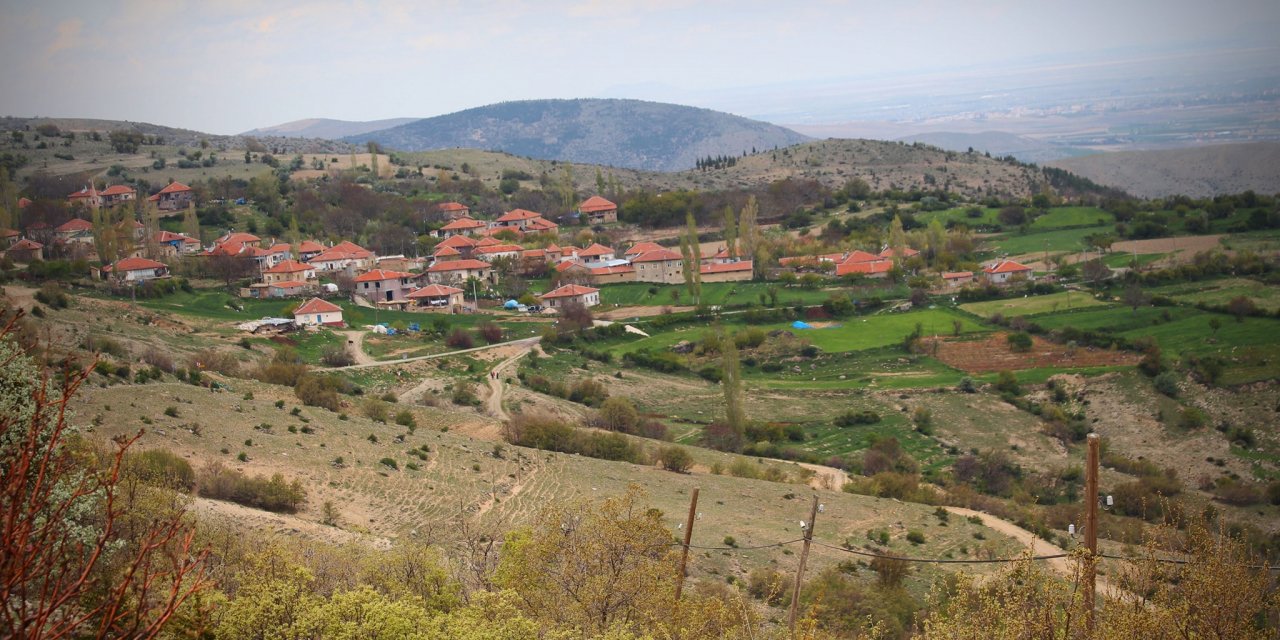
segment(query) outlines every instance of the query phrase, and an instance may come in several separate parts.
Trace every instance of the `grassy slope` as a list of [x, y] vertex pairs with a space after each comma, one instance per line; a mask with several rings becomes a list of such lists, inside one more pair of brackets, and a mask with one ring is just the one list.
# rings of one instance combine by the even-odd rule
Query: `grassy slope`
[[1107, 304], [1086, 293], [1067, 291], [1047, 295], [969, 303], [959, 306], [965, 311], [984, 317], [989, 317], [997, 313], [1007, 316], [1023, 316], [1058, 311], [1102, 306]]

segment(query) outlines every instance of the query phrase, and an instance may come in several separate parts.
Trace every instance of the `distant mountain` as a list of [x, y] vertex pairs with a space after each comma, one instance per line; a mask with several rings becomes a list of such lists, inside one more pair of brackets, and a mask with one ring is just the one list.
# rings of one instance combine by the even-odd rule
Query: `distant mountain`
[[500, 103], [430, 118], [371, 133], [347, 137], [343, 140], [356, 143], [372, 140], [392, 150], [419, 151], [452, 148], [472, 148], [504, 151], [515, 155], [656, 171], [675, 171], [694, 167], [697, 159], [712, 156], [733, 156], [792, 145], [809, 139], [805, 136], [778, 126], [712, 110], [663, 103], [615, 99], [580, 99], [572, 100], [537, 100]]
[[318, 118], [313, 118], [289, 122], [273, 126], [253, 129], [242, 134], [248, 136], [275, 136], [297, 138], [314, 138], [335, 140], [345, 137], [359, 135], [390, 128], [416, 121], [419, 118], [397, 118], [367, 121], [352, 121]]
[[87, 133], [95, 131], [104, 135], [114, 131], [129, 131], [162, 138], [167, 145], [195, 147], [204, 142], [223, 149], [243, 149], [250, 147], [279, 154], [316, 153], [345, 153], [354, 149], [350, 144], [329, 140], [300, 138], [275, 134], [259, 134], [220, 135], [141, 122], [80, 118], [36, 118], [5, 116], [0, 118], [0, 131], [29, 129], [42, 125], [53, 125], [64, 131]]
[[1178, 194], [1194, 197], [1207, 197], [1220, 194], [1237, 193], [1247, 190], [1270, 194], [1280, 192], [1280, 142], [1232, 144], [1180, 149], [1106, 153], [1054, 161], [1050, 165], [1064, 169], [1102, 184], [1119, 188], [1139, 197], [1159, 197]]
[[932, 132], [909, 135], [897, 139], [906, 142], [919, 142], [954, 151], [965, 151], [971, 149], [997, 157], [1012, 156], [1023, 162], [1043, 163], [1055, 160], [1089, 154], [1091, 151], [1045, 141], [1017, 134], [999, 131], [987, 131], [978, 133], [952, 132]]

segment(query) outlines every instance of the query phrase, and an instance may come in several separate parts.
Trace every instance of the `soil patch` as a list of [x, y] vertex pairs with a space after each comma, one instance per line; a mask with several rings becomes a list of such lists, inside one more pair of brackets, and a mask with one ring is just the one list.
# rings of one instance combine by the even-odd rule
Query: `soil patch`
[[1005, 333], [997, 333], [983, 339], [971, 340], [948, 338], [923, 340], [924, 350], [949, 366], [971, 373], [984, 373], [1005, 370], [1020, 370], [1053, 367], [1087, 367], [1136, 364], [1140, 358], [1132, 353], [1084, 347], [1076, 347], [1073, 352], [1067, 346], [1058, 344], [1033, 336], [1031, 350], [1027, 352], [1015, 352], [1010, 349]]

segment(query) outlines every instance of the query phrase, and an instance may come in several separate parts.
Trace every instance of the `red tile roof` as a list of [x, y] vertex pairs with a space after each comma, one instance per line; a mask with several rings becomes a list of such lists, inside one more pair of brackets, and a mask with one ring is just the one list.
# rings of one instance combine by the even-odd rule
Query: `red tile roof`
[[942, 273], [942, 278], [945, 280], [956, 279], [969, 278], [973, 277], [973, 273], [969, 271], [965, 271], [961, 272], [946, 272]]
[[296, 273], [314, 270], [314, 267], [291, 259], [287, 259], [282, 261], [278, 264], [264, 271], [264, 273], [269, 273], [273, 274], [282, 273]]
[[372, 257], [372, 252], [356, 244], [349, 241], [343, 241], [331, 247], [331, 250], [342, 251], [357, 255], [359, 257]]
[[753, 262], [749, 260], [736, 262], [704, 264], [700, 266], [700, 272], [705, 274], [731, 272], [744, 271], [751, 271], [753, 268]]
[[486, 227], [487, 223], [464, 216], [456, 219], [441, 227], [441, 231], [459, 231], [477, 228]]
[[[921, 252], [904, 246], [903, 251], [904, 257], [912, 257], [917, 255]], [[892, 248], [885, 248], [879, 255], [883, 258], [891, 258], [896, 254]]]
[[524, 250], [522, 246], [511, 244], [496, 244], [477, 248], [475, 253], [485, 255], [499, 253], [520, 252]]
[[495, 238], [491, 237], [484, 237], [477, 241], [474, 246], [478, 248], [481, 247], [485, 247], [495, 245], [504, 244], [501, 240]]
[[577, 255], [580, 257], [592, 257], [601, 256], [614, 253], [613, 249], [604, 246], [597, 243], [594, 243], [587, 248], [577, 251]]
[[287, 253], [291, 251], [291, 245], [287, 243], [277, 243], [270, 246], [269, 251], [271, 253]]
[[18, 201], [18, 205], [19, 209], [28, 207], [32, 202], [31, 200], [25, 197], [21, 197]]
[[591, 293], [598, 293], [600, 289], [574, 284], [569, 284], [560, 287], [552, 291], [538, 297], [542, 299], [565, 297], [575, 297], [585, 295]]
[[529, 221], [526, 225], [526, 229], [534, 231], [547, 231], [554, 230], [558, 228], [557, 224], [543, 218], [538, 218]]
[[880, 260], [883, 257], [861, 250], [854, 250], [847, 255], [843, 262], [871, 262]]
[[261, 239], [257, 236], [249, 233], [241, 232], [232, 232], [216, 240], [214, 243], [220, 245], [229, 243], [240, 244], [250, 244], [260, 242]]
[[683, 255], [670, 250], [662, 248], [657, 249], [648, 251], [636, 256], [632, 260], [633, 263], [646, 262], [651, 262], [677, 260], [683, 260]]
[[462, 253], [452, 246], [445, 245], [441, 245], [434, 251], [433, 255], [437, 257], [452, 256], [458, 256]]
[[21, 234], [18, 230], [5, 228], [7, 229], [0, 229], [0, 237], [8, 238], [9, 237], [20, 236]]
[[130, 194], [136, 193], [135, 189], [132, 188], [125, 185], [112, 185], [107, 188], [98, 194], [102, 196], [110, 196]]
[[566, 260], [555, 265], [555, 270], [558, 272], [563, 272], [575, 266], [585, 269], [588, 268], [583, 264], [575, 260]]
[[892, 262], [888, 260], [879, 260], [867, 262], [847, 262], [837, 265], [836, 274], [838, 276], [857, 274], [867, 275], [871, 274], [886, 273], [894, 268]]
[[521, 258], [546, 258], [546, 249], [529, 249], [521, 251]]
[[468, 211], [469, 207], [457, 202], [445, 202], [437, 205], [437, 209], [444, 212], [459, 211]]
[[464, 259], [436, 263], [427, 270], [430, 272], [439, 272], [461, 270], [471, 270], [490, 269], [491, 265], [483, 261], [472, 259]]
[[635, 273], [635, 267], [628, 265], [619, 265], [617, 266], [607, 266], [591, 268], [590, 272], [592, 276], [608, 275], [624, 273]]
[[501, 233], [507, 233], [514, 234], [517, 238], [522, 236], [525, 234], [517, 227], [492, 227], [479, 232], [477, 235], [484, 237], [491, 237]]
[[340, 312], [342, 311], [341, 307], [319, 298], [312, 298], [301, 305], [294, 310], [293, 314], [295, 318], [300, 315], [310, 314]]
[[452, 247], [457, 249], [468, 248], [476, 246], [477, 241], [467, 237], [458, 235], [460, 236], [452, 236], [439, 243], [436, 247]]
[[542, 217], [540, 213], [518, 208], [505, 213], [496, 220], [498, 222], [515, 222]]
[[985, 273], [1012, 273], [1032, 271], [1031, 267], [1009, 260], [1002, 260], [994, 265], [988, 266], [983, 269]]
[[159, 191], [156, 195], [191, 191], [190, 187], [184, 184], [177, 182], [172, 182]]
[[198, 243], [198, 241], [185, 235], [174, 233], [166, 230], [162, 230], [156, 234], [155, 240], [160, 243], [181, 242], [185, 244]]
[[304, 240], [299, 245], [299, 251], [302, 253], [323, 252], [326, 248], [319, 243], [311, 240]]
[[411, 298], [441, 297], [453, 295], [464, 292], [462, 289], [440, 284], [432, 284], [420, 288], [406, 295], [406, 297]]
[[85, 231], [92, 230], [93, 226], [89, 221], [77, 218], [73, 218], [55, 228], [55, 232], [63, 233], [72, 232]]
[[111, 268], [112, 272], [165, 268], [164, 264], [156, 261], [138, 257], [131, 257], [117, 261]]
[[579, 211], [583, 213], [587, 213], [612, 210], [616, 210], [618, 205], [604, 198], [597, 195], [589, 198], [579, 205]]
[[655, 243], [646, 241], [636, 243], [626, 250], [625, 254], [626, 256], [639, 255], [647, 252], [654, 251], [664, 250], [665, 248]]
[[736, 247], [731, 256], [727, 246], [722, 248], [711, 257], [715, 259], [721, 259], [740, 258], [745, 257], [740, 248]]
[[30, 239], [24, 238], [15, 243], [9, 250], [34, 250], [43, 248], [43, 245]]
[[284, 289], [301, 288], [308, 286], [308, 284], [303, 281], [282, 281], [274, 283], [268, 286]]
[[375, 269], [360, 275], [355, 278], [355, 282], [369, 282], [402, 279], [411, 279], [415, 277], [413, 273]]
[[95, 189], [91, 189], [90, 187], [85, 187], [68, 195], [67, 198], [70, 199], [91, 197], [98, 195]]

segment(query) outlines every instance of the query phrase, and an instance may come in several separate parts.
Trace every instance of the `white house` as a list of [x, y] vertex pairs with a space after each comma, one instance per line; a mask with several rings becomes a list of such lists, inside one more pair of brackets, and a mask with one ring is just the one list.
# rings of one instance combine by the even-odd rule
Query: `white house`
[[293, 310], [294, 322], [300, 326], [343, 326], [342, 308], [319, 298], [312, 298]]
[[571, 302], [577, 302], [586, 307], [594, 306], [600, 303], [599, 289], [575, 284], [569, 284], [560, 287], [539, 297], [549, 308], [560, 308]]

